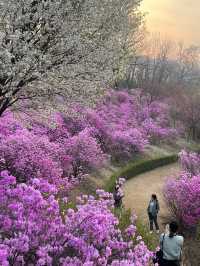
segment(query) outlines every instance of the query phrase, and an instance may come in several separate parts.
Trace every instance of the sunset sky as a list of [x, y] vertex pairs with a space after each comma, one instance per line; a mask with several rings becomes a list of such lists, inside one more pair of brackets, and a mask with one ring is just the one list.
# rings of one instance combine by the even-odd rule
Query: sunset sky
[[191, 44], [200, 45], [200, 0], [144, 0], [141, 7], [143, 11], [148, 12], [147, 17], [146, 15], [147, 27], [148, 31], [157, 33], [160, 32], [162, 36], [167, 37], [176, 41], [182, 41], [186, 44]]

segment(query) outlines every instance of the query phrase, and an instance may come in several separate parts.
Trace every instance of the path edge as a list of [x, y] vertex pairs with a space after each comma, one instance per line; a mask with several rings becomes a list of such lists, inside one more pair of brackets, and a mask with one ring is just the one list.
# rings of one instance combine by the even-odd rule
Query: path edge
[[105, 191], [109, 192], [113, 192], [115, 185], [116, 180], [120, 177], [124, 177], [127, 181], [128, 180], [138, 175], [155, 169], [159, 167], [160, 167], [174, 163], [178, 161], [178, 155], [176, 154], [172, 154], [170, 155], [166, 155], [151, 159], [143, 159], [139, 161], [131, 162], [130, 162], [119, 170], [112, 174], [108, 180], [105, 185]]

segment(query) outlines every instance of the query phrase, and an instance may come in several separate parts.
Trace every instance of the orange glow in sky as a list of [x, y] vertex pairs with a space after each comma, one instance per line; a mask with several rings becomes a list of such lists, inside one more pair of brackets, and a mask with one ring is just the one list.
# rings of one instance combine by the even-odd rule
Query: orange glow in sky
[[147, 12], [146, 18], [147, 24], [147, 30], [151, 32], [156, 32], [156, 33], [160, 32], [162, 36], [169, 38], [176, 41], [182, 41], [187, 44], [191, 44], [200, 45], [200, 0], [143, 0], [141, 5], [142, 11]]

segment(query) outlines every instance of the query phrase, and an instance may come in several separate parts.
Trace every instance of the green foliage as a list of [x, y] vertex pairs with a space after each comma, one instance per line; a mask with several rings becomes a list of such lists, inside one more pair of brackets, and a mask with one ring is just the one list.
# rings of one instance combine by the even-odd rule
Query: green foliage
[[151, 159], [146, 160], [142, 160], [134, 162], [131, 162], [128, 164], [123, 168], [117, 172], [112, 175], [108, 181], [105, 186], [105, 190], [109, 192], [112, 192], [114, 188], [115, 184], [116, 181], [118, 177], [124, 177], [127, 179], [129, 179], [140, 174], [154, 169], [177, 161], [178, 160], [178, 156], [175, 154], [171, 154], [173, 155], [169, 155]]
[[[150, 234], [148, 229], [146, 225], [139, 219], [138, 218], [136, 222], [137, 230], [137, 235], [142, 236], [144, 242], [148, 247], [151, 251], [154, 251], [156, 248], [158, 244], [158, 240], [155, 234]], [[130, 222], [131, 215], [131, 211], [129, 208], [128, 210], [122, 207], [123, 208], [115, 208], [114, 213], [117, 218], [118, 218], [119, 222], [119, 228], [122, 232], [130, 225], [131, 221]]]
[[145, 224], [139, 219], [138, 218], [136, 223], [137, 229], [137, 231], [140, 236], [142, 236], [144, 242], [148, 247], [151, 251], [155, 251], [155, 250], [158, 245], [158, 238], [155, 234], [151, 234], [150, 235], [149, 230]]
[[115, 208], [114, 211], [115, 216], [118, 218], [119, 222], [119, 229], [123, 231], [124, 230], [130, 225], [131, 210], [129, 208], [128, 210], [122, 207], [123, 208]]
[[76, 210], [76, 203], [71, 201], [70, 201], [66, 203], [62, 200], [62, 198], [58, 199], [60, 214], [64, 222], [64, 218], [68, 209], [71, 209]]

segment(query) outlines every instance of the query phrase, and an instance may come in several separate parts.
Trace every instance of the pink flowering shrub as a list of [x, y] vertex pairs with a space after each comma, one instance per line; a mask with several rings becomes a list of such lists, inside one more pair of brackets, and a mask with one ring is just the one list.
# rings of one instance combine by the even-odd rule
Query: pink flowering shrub
[[56, 143], [50, 142], [46, 136], [40, 137], [33, 134], [24, 128], [23, 130], [18, 130], [1, 141], [0, 150], [0, 157], [5, 160], [5, 168], [14, 174], [15, 174], [19, 182], [28, 182], [32, 177], [39, 178], [43, 178], [47, 180], [51, 183], [57, 182], [59, 178], [63, 177], [62, 161], [64, 160], [64, 155], [62, 150]]
[[17, 120], [13, 120], [12, 116], [7, 116], [0, 119], [0, 122], [4, 123], [8, 120], [7, 125], [2, 126], [2, 135], [0, 139], [0, 169], [2, 170], [6, 169], [16, 176], [18, 182], [26, 182], [30, 183], [32, 178], [44, 179], [51, 184], [53, 184], [60, 189], [69, 186], [69, 182], [75, 183], [75, 178], [79, 177], [80, 178], [86, 173], [92, 169], [102, 165], [106, 158], [95, 138], [90, 134], [90, 130], [86, 128], [76, 135], [71, 136], [61, 116], [55, 116], [56, 122], [48, 126], [47, 124], [27, 119], [25, 125], [17, 124]]
[[145, 119], [142, 123], [142, 125], [146, 133], [149, 137], [149, 140], [153, 143], [155, 144], [156, 143], [160, 140], [166, 140], [164, 141], [171, 139], [169, 138], [173, 138], [173, 139], [177, 136], [177, 132], [175, 129], [168, 127], [163, 127], [157, 123], [151, 118], [147, 119]]
[[17, 129], [21, 129], [23, 128], [20, 122], [16, 119], [15, 118], [13, 113], [11, 112], [5, 112], [2, 116], [0, 120], [0, 139], [1, 139], [8, 136], [13, 133], [16, 132]]
[[2, 172], [0, 180], [0, 226], [1, 230], [0, 247], [0, 264], [17, 266], [20, 265], [33, 265], [40, 266], [45, 265], [54, 266], [58, 265], [65, 266], [97, 265], [101, 266], [106, 265], [134, 265], [149, 266], [149, 261], [152, 255], [140, 237], [135, 238], [136, 230], [136, 226], [130, 225], [124, 233], [118, 229], [118, 221], [112, 212], [113, 203], [111, 195], [102, 191], [98, 191], [98, 199], [91, 196], [85, 196], [81, 197], [75, 210], [69, 208], [61, 217], [58, 202], [52, 195], [44, 197], [35, 187], [24, 184], [17, 184], [15, 177], [9, 175], [8, 172]]
[[21, 115], [21, 121], [14, 118], [13, 114], [8, 112], [4, 116], [0, 118], [0, 169], [6, 169], [16, 176], [18, 181], [28, 182], [32, 177], [45, 179], [52, 184], [60, 184], [65, 180], [62, 178], [79, 178], [93, 169], [101, 166], [105, 161], [105, 159], [110, 157], [115, 160], [126, 160], [131, 158], [137, 153], [142, 152], [146, 145], [154, 140], [165, 139], [174, 134], [173, 130], [169, 126], [168, 107], [164, 104], [157, 102], [149, 103], [148, 98], [136, 90], [133, 95], [126, 91], [110, 91], [98, 105], [94, 109], [89, 109], [79, 106], [72, 106], [66, 114], [56, 113], [55, 115], [44, 120], [34, 113], [32, 117]]
[[160, 140], [169, 140], [176, 137], [178, 133], [176, 129], [172, 128], [170, 124], [170, 106], [164, 102], [154, 101], [148, 104], [148, 100], [145, 96], [141, 108], [139, 113], [138, 111], [138, 120], [140, 121], [145, 132], [149, 138], [150, 141], [154, 143], [158, 142]]
[[110, 150], [110, 154], [117, 159], [121, 159], [122, 158], [127, 159], [131, 157], [131, 155], [138, 153], [143, 151], [144, 147], [148, 144], [148, 140], [144, 138], [142, 133], [141, 132], [141, 131], [136, 128], [132, 129], [130, 129], [123, 131], [122, 130], [114, 131], [110, 137], [110, 147], [109, 145]]
[[178, 178], [174, 178], [168, 179], [165, 185], [164, 190], [164, 196], [167, 204], [172, 214], [179, 220], [181, 224], [188, 227], [192, 227], [196, 226], [200, 219], [200, 173], [199, 168], [200, 156], [192, 152], [190, 153], [183, 150], [180, 154], [180, 160], [182, 168], [182, 172], [180, 174]]
[[136, 153], [142, 151], [148, 142], [156, 142], [160, 140], [165, 140], [173, 138], [177, 135], [177, 131], [170, 126], [170, 110], [168, 104], [155, 101], [149, 104], [148, 97], [137, 91], [133, 94], [131, 94], [125, 91], [110, 91], [105, 97], [101, 103], [93, 110], [89, 109], [86, 110], [85, 121], [86, 125], [94, 128], [93, 132], [101, 146], [102, 150], [106, 153], [110, 154], [114, 159], [124, 159], [131, 158]]
[[182, 224], [188, 227], [191, 227], [196, 226], [200, 219], [200, 175], [189, 177], [186, 173], [182, 173], [179, 178], [179, 179], [168, 180], [165, 186], [165, 191], [164, 189], [165, 197], [166, 201], [172, 212]]
[[97, 142], [95, 138], [91, 136], [90, 131], [88, 128], [86, 128], [76, 135], [75, 135], [67, 140], [64, 146], [65, 150], [66, 153], [71, 157], [72, 171], [74, 177], [76, 177], [80, 174], [80, 170], [82, 173], [86, 173], [90, 170], [98, 167], [103, 164], [104, 160], [105, 162], [106, 157], [103, 153], [100, 146]]
[[183, 170], [192, 175], [199, 175], [200, 173], [200, 157], [197, 153], [193, 152], [188, 152], [184, 150], [182, 150], [179, 155], [180, 159], [180, 163]]
[[85, 119], [83, 122], [85, 125], [85, 127], [89, 127], [90, 129], [90, 131], [93, 137], [95, 137], [102, 150], [104, 153], [108, 153], [108, 149], [109, 131], [109, 127], [104, 120], [97, 111], [90, 109], [86, 109], [85, 115]]

